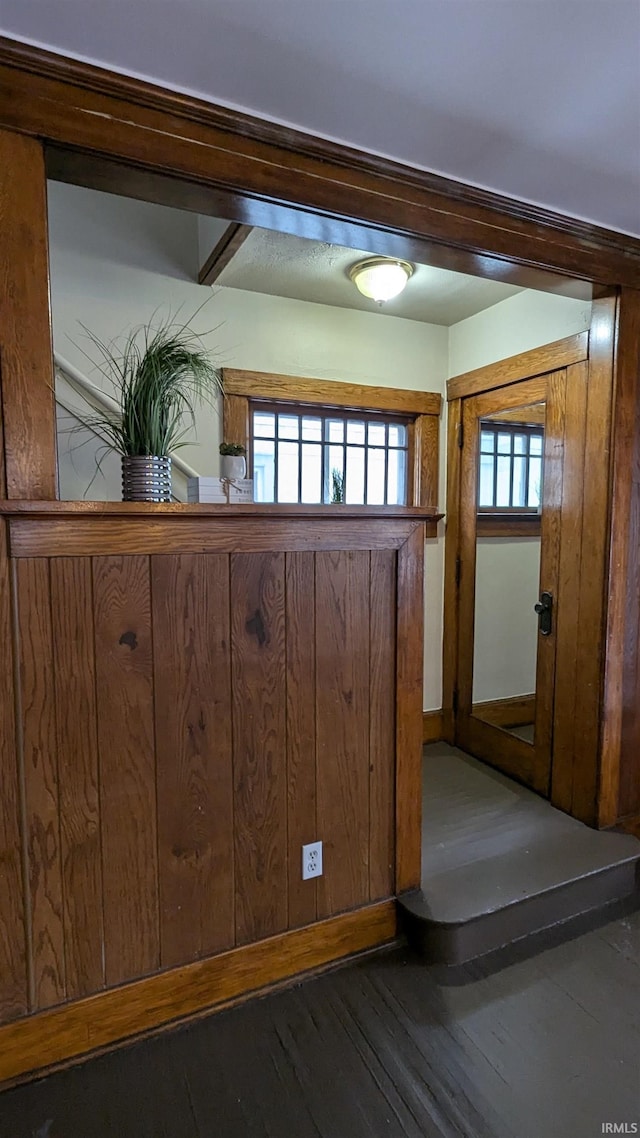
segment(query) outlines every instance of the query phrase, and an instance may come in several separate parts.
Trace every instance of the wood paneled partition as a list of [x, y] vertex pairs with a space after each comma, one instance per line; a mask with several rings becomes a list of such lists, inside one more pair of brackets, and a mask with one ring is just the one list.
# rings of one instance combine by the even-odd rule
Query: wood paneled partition
[[[107, 1042], [123, 1035], [121, 1026], [109, 1028], [114, 1008], [134, 1007], [136, 987], [166, 969], [180, 972], [225, 952], [241, 963], [243, 947], [278, 937], [277, 958], [290, 931], [319, 922], [317, 946], [331, 917], [361, 909], [369, 928], [372, 906], [419, 882], [419, 839], [422, 631], [420, 613], [424, 515], [413, 509], [363, 515], [342, 507], [282, 512], [271, 507], [138, 507], [5, 504], [13, 582], [18, 767], [23, 791], [21, 842], [25, 867], [24, 919], [16, 907], [9, 938], [25, 946], [22, 1000], [7, 1000], [4, 1019], [39, 1012], [0, 1030], [0, 1075], [9, 1078], [32, 1065], [34, 1031], [46, 1038], [48, 1015], [64, 1025], [64, 1004], [86, 1008]], [[58, 1029], [34, 1065], [56, 1063], [87, 1048], [76, 1030], [70, 1044]], [[302, 843], [323, 841], [325, 873], [316, 880], [301, 880]], [[174, 1004], [158, 1013], [157, 1024], [190, 1013], [177, 980]], [[390, 911], [381, 926], [379, 911], [367, 944], [394, 934]], [[223, 978], [209, 991], [204, 1007], [229, 997]], [[396, 799], [402, 802], [404, 826], [396, 831]], [[288, 974], [306, 965], [291, 958]]]

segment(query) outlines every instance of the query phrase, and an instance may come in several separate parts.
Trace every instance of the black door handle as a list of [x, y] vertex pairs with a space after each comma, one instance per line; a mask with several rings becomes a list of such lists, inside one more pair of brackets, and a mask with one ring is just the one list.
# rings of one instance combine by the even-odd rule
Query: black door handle
[[534, 606], [534, 611], [538, 614], [539, 620], [539, 632], [546, 637], [552, 633], [552, 621], [553, 597], [551, 593], [545, 591], [541, 593], [540, 600]]

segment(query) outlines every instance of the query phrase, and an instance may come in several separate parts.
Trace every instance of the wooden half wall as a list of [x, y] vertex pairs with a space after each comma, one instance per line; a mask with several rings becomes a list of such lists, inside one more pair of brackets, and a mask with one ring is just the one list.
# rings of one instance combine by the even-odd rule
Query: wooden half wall
[[[317, 509], [313, 518], [268, 507], [144, 507], [5, 503], [12, 580], [13, 676], [5, 675], [4, 754], [18, 757], [19, 799], [17, 838], [22, 879], [0, 894], [3, 944], [12, 946], [12, 968], [0, 971], [4, 1027], [0, 1027], [0, 1079], [9, 1079], [220, 1003], [241, 992], [394, 936], [393, 896], [419, 883], [422, 716], [422, 622], [420, 618], [424, 524], [417, 510], [368, 517], [340, 507]], [[324, 874], [316, 880], [302, 881], [302, 844], [318, 840], [324, 845]], [[175, 969], [155, 1012], [146, 1006], [156, 991], [152, 979]], [[247, 970], [246, 946], [265, 945], [255, 980]], [[314, 938], [292, 934], [318, 924]], [[211, 963], [224, 953], [225, 968]]]

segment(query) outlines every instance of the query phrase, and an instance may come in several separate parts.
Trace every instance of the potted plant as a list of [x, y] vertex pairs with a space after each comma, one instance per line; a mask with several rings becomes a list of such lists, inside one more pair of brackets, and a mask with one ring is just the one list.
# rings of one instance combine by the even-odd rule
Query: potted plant
[[171, 453], [185, 444], [189, 426], [195, 426], [195, 407], [202, 401], [211, 402], [222, 389], [220, 373], [201, 339], [188, 323], [177, 323], [170, 317], [158, 324], [141, 325], [127, 334], [121, 346], [115, 341], [107, 344], [84, 328], [101, 358], [98, 366], [112, 388], [118, 411], [100, 407], [90, 414], [78, 416], [81, 426], [90, 429], [101, 438], [106, 447], [121, 453], [123, 501], [171, 501]]
[[220, 473], [222, 478], [231, 479], [244, 479], [246, 476], [246, 448], [241, 444], [224, 442], [220, 444], [219, 451], [221, 457], [220, 464]]

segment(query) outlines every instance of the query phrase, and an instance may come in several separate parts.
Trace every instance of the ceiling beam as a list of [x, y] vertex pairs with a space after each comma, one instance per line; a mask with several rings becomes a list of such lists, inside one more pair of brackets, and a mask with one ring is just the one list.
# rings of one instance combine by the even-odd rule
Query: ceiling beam
[[252, 230], [253, 226], [232, 222], [225, 231], [200, 269], [198, 279], [200, 285], [213, 285], [231, 261]]

